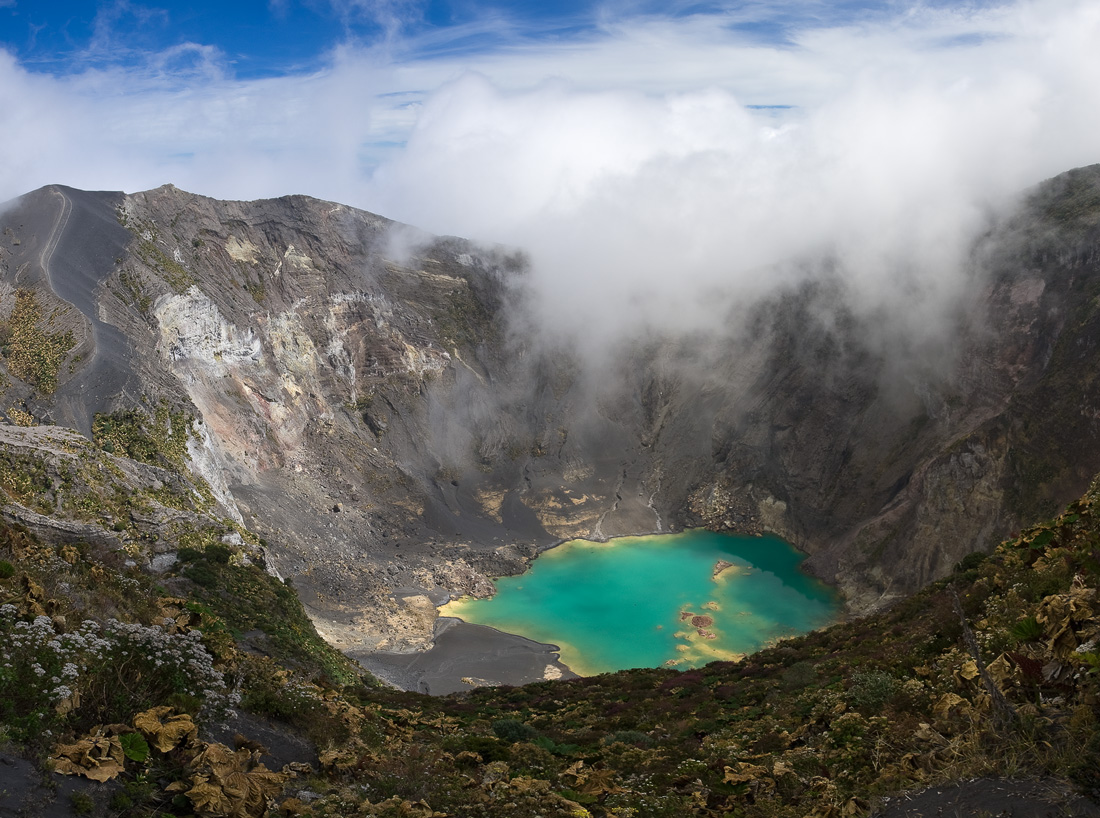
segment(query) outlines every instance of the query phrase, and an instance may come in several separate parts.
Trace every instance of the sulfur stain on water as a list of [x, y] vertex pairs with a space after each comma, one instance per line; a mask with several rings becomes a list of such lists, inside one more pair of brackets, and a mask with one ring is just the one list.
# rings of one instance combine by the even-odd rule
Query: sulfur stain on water
[[637, 667], [697, 667], [711, 661], [737, 659], [781, 638], [807, 632], [836, 621], [841, 601], [830, 588], [799, 569], [803, 556], [775, 536], [751, 537], [695, 530], [676, 534], [621, 538], [604, 543], [572, 540], [539, 556], [525, 575], [496, 580], [497, 594], [488, 600], [462, 598], [443, 607], [440, 613], [560, 646], [562, 661], [577, 672], [586, 675]]

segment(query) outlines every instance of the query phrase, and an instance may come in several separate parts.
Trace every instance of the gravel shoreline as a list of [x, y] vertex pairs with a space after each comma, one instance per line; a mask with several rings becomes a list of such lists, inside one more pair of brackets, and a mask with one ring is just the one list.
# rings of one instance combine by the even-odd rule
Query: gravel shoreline
[[383, 681], [405, 690], [437, 695], [466, 691], [476, 686], [491, 685], [521, 685], [549, 678], [578, 678], [577, 674], [561, 663], [557, 646], [538, 642], [482, 625], [473, 624], [451, 617], [440, 617], [437, 621], [433, 645], [428, 651], [410, 653], [372, 652], [349, 652], [350, 656]]

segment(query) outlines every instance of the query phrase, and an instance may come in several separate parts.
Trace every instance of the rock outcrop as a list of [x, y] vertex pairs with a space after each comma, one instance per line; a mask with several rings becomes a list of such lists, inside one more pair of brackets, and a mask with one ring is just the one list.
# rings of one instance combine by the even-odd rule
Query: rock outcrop
[[167, 186], [139, 194], [89, 193], [53, 185], [27, 195], [0, 213], [1, 408], [12, 423], [56, 424], [138, 455], [137, 428], [208, 493], [204, 512], [261, 533], [270, 570], [293, 581], [321, 631], [360, 649], [406, 650], [427, 647], [432, 637], [430, 603], [454, 593], [488, 593], [486, 577], [519, 572], [538, 551], [567, 536], [605, 537], [694, 525], [783, 535], [809, 554], [812, 569], [846, 591], [853, 612], [875, 609], [944, 575], [962, 558], [1081, 493], [1100, 466], [1100, 309], [1100, 168], [1068, 173], [1038, 189], [975, 248], [972, 299], [960, 305], [941, 347], [897, 351], [886, 328], [849, 307], [842, 284], [826, 277], [775, 294], [740, 316], [739, 331], [705, 337], [661, 338], [614, 353], [614, 378], [592, 371], [566, 350], [548, 351], [521, 339], [523, 256], [450, 238], [408, 237], [408, 229], [375, 215], [299, 196], [252, 203], [214, 201]]

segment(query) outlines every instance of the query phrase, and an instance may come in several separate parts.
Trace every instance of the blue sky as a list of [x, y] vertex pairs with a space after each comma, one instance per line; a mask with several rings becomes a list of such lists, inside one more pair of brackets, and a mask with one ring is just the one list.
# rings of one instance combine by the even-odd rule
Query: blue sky
[[128, 0], [8, 0], [0, 5], [0, 42], [30, 70], [66, 75], [93, 66], [137, 64], [143, 54], [198, 47], [212, 49], [237, 78], [245, 79], [313, 70], [323, 65], [334, 48], [344, 43], [373, 44], [397, 38], [418, 38], [421, 56], [479, 52], [541, 42], [558, 42], [596, 36], [609, 21], [631, 19], [675, 19], [705, 14], [745, 39], [777, 44], [791, 43], [791, 35], [807, 27], [833, 26], [889, 13], [889, 3], [859, 1], [828, 3], [744, 3], [696, 2], [662, 3], [521, 2], [445, 0], [422, 2], [346, 0], [258, 0], [141, 3]]
[[216, 2], [0, 0], [0, 202], [54, 181], [82, 188], [139, 191], [166, 183], [222, 199], [250, 199], [300, 193], [361, 207], [434, 231], [527, 247], [547, 283], [543, 308], [584, 321], [627, 294], [666, 322], [685, 279], [700, 293], [736, 279], [747, 295], [768, 284], [755, 272], [781, 258], [825, 251], [845, 259], [853, 284], [871, 305], [900, 289], [943, 301], [956, 297], [954, 270], [992, 207], [1041, 178], [1100, 159], [1100, 5], [1093, 0], [987, 0], [983, 2], [752, 0], [745, 2], [505, 2], [501, 0], [240, 0]]
[[47, 2], [13, 2], [0, 10], [2, 42], [30, 70], [63, 75], [99, 65], [137, 63], [145, 52], [161, 52], [190, 43], [217, 48], [242, 78], [316, 67], [322, 54], [344, 34], [337, 14], [323, 8], [318, 13], [296, 2], [280, 10], [263, 1], [152, 3], [99, 3], [80, 0], [51, 0]]

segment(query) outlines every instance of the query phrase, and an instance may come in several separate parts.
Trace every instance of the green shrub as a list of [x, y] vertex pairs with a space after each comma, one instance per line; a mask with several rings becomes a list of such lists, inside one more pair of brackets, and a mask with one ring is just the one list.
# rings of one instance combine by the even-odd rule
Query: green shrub
[[879, 670], [859, 670], [852, 674], [850, 684], [845, 694], [845, 698], [852, 707], [865, 712], [874, 714], [880, 712], [885, 705], [900, 689], [899, 682], [889, 673]]
[[1094, 799], [1100, 798], [1100, 733], [1096, 733], [1086, 745], [1080, 748], [1077, 759], [1071, 766], [1069, 777], [1081, 790], [1088, 797]]
[[1014, 624], [1010, 629], [1009, 633], [1017, 642], [1029, 642], [1039, 640], [1043, 635], [1043, 626], [1033, 617], [1027, 617]]
[[309, 686], [290, 680], [283, 684], [276, 681], [269, 675], [270, 666], [254, 665], [248, 668], [243, 686], [245, 691], [241, 701], [242, 707], [251, 712], [283, 721], [301, 730], [319, 747], [333, 746], [345, 741], [350, 737], [350, 732], [339, 716], [328, 711], [321, 700]]
[[609, 735], [603, 738], [601, 743], [605, 745], [610, 745], [616, 743], [620, 743], [642, 747], [647, 747], [651, 746], [653, 742], [651, 737], [645, 733], [635, 730], [620, 730]]
[[77, 815], [88, 815], [92, 814], [96, 806], [94, 801], [88, 794], [81, 792], [73, 792], [70, 796], [70, 801], [73, 811]]
[[194, 563], [203, 558], [203, 552], [197, 549], [190, 547], [181, 547], [177, 552], [177, 556], [180, 562], [189, 563]]
[[132, 798], [124, 791], [119, 791], [113, 794], [109, 802], [110, 808], [115, 811], [121, 813], [132, 808], [134, 805]]
[[811, 684], [817, 678], [817, 670], [811, 662], [803, 661], [799, 661], [784, 670], [781, 675], [781, 680], [784, 687], [790, 690], [795, 690], [803, 688]]
[[973, 571], [984, 562], [989, 559], [989, 554], [984, 554], [979, 551], [972, 551], [961, 559], [955, 567], [955, 574], [963, 574], [969, 571]]
[[595, 804], [598, 800], [597, 796], [590, 793], [583, 793], [575, 790], [565, 789], [559, 792], [562, 797], [579, 804]]
[[1027, 602], [1038, 602], [1050, 595], [1063, 592], [1072, 579], [1072, 572], [1063, 562], [1054, 567], [1041, 572], [1037, 571], [1029, 571], [1022, 574], [1016, 583], [1019, 596]]
[[534, 742], [539, 736], [539, 732], [530, 726], [514, 719], [500, 719], [492, 722], [492, 728], [495, 735], [503, 741], [510, 743], [525, 742]]
[[223, 565], [227, 565], [232, 555], [231, 549], [226, 545], [219, 543], [212, 543], [205, 548], [205, 557], [212, 562]]
[[199, 562], [189, 566], [184, 571], [184, 576], [193, 582], [205, 588], [215, 588], [218, 584], [218, 574], [205, 562]]
[[1051, 543], [1055, 536], [1055, 532], [1049, 529], [1045, 529], [1038, 534], [1031, 540], [1030, 545], [1031, 549], [1041, 549]]
[[250, 712], [292, 723], [306, 723], [319, 713], [322, 705], [317, 698], [295, 685], [282, 685], [260, 673], [249, 673], [247, 679], [241, 704], [244, 709]]
[[566, 756], [579, 753], [581, 749], [578, 745], [567, 743], [559, 743], [548, 737], [540, 734], [529, 743], [553, 755]]
[[511, 756], [507, 745], [494, 737], [472, 735], [465, 738], [463, 745], [463, 749], [479, 754], [484, 762], [499, 761], [508, 761]]
[[15, 569], [12, 563], [5, 560], [0, 560], [0, 579], [8, 579], [15, 575]]

